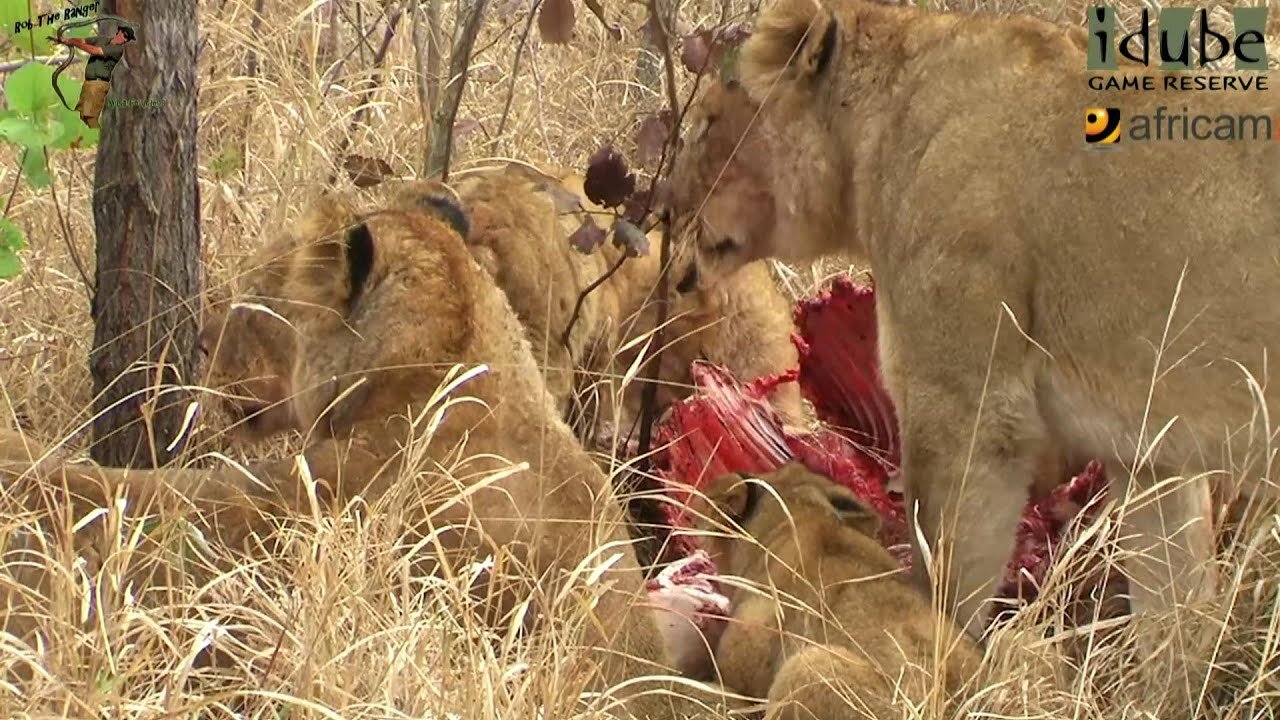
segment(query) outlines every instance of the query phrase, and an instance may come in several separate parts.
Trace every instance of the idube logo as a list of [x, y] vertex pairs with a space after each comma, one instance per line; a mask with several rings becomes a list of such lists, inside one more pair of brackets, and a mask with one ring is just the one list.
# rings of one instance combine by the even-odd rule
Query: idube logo
[[[1241, 7], [1231, 8], [1235, 41], [1211, 26], [1208, 10], [1171, 7], [1160, 9], [1158, 15], [1159, 69], [1165, 71], [1183, 71], [1192, 69], [1191, 52], [1193, 34], [1190, 29], [1192, 19], [1198, 14], [1198, 29], [1195, 35], [1198, 70], [1230, 54], [1234, 56], [1236, 71], [1268, 69], [1264, 32], [1268, 7]], [[1092, 7], [1087, 12], [1088, 39], [1087, 52], [1087, 70], [1117, 70], [1120, 56], [1145, 66], [1150, 65], [1152, 45], [1150, 11], [1145, 8], [1141, 11], [1140, 24], [1137, 29], [1117, 39], [1114, 7], [1101, 5]]]

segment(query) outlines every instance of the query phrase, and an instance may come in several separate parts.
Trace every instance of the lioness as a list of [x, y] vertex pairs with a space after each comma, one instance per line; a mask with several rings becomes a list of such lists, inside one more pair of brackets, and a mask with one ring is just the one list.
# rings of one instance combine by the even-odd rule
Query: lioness
[[[954, 695], [975, 673], [982, 659], [974, 640], [930, 606], [929, 599], [904, 576], [900, 565], [876, 539], [880, 519], [849, 490], [793, 461], [756, 479], [732, 474], [715, 479], [692, 505], [704, 544], [724, 575], [739, 577], [745, 582], [726, 583], [734, 611], [714, 653], [727, 685], [743, 694], [768, 697], [768, 718], [809, 718], [828, 720], [862, 717], [879, 719], [904, 716], [902, 707], [894, 708], [895, 683], [912, 702], [920, 704], [935, 685]], [[944, 677], [933, 677], [938, 658], [943, 658]]]
[[[544, 582], [561, 583], [566, 570], [614, 559], [586, 633], [586, 656], [608, 687], [647, 674], [671, 671], [652, 613], [632, 606], [644, 588], [610, 482], [558, 417], [518, 321], [501, 293], [463, 245], [467, 219], [451, 193], [441, 188], [362, 215], [337, 196], [322, 197], [291, 235], [260, 251], [247, 283], [259, 305], [236, 305], [220, 328], [222, 345], [245, 347], [293, 340], [277, 348], [292, 366], [282, 377], [293, 418], [314, 437], [301, 458], [322, 497], [343, 505], [359, 495], [372, 503], [407, 473], [417, 479], [406, 512], [428, 518], [433, 528], [462, 528], [439, 539], [473, 552], [491, 541], [526, 561]], [[117, 493], [125, 493], [131, 507], [191, 505], [229, 541], [271, 527], [262, 516], [307, 513], [312, 502], [298, 472], [299, 460], [251, 464], [252, 480], [234, 468], [138, 471], [72, 466], [53, 468], [51, 487], [65, 483], [73, 501], [99, 505]], [[702, 706], [672, 694], [652, 693], [631, 698], [628, 708], [642, 718], [696, 715]], [[240, 313], [265, 313], [278, 324], [240, 321]], [[469, 379], [457, 378], [460, 368], [492, 363]], [[461, 384], [452, 394], [469, 399], [446, 399], [442, 385]], [[261, 399], [250, 399], [246, 411], [261, 411]]]
[[[1251, 445], [1261, 431], [1250, 415], [1263, 402], [1247, 382], [1268, 352], [1280, 349], [1280, 277], [1273, 237], [1280, 228], [1279, 150], [1274, 142], [1201, 140], [1141, 141], [1140, 128], [1170, 130], [1168, 107], [1183, 106], [1185, 93], [1088, 90], [1081, 34], [1027, 17], [971, 16], [848, 0], [825, 6], [811, 0], [781, 0], [764, 12], [738, 63], [742, 90], [726, 89], [696, 112], [673, 178], [674, 201], [693, 214], [680, 286], [686, 290], [715, 286], [746, 263], [764, 256], [799, 261], [842, 250], [863, 254], [876, 278], [881, 370], [899, 412], [909, 510], [945, 578], [946, 603], [976, 636], [1008, 550], [1036, 461], [1051, 440], [1075, 467], [1094, 457], [1106, 460], [1112, 499], [1144, 491], [1125, 508], [1120, 531], [1134, 612], [1165, 610], [1182, 601], [1209, 598], [1215, 581], [1206, 561], [1212, 547], [1206, 473], [1231, 458], [1240, 477], [1257, 477]], [[760, 104], [755, 154], [703, 204], [736, 141], [717, 108], [744, 99]], [[1197, 113], [1275, 117], [1275, 93], [1266, 92], [1194, 94]], [[1089, 152], [1082, 133], [1088, 110], [1116, 106], [1133, 131], [1111, 152]], [[1157, 480], [1181, 475], [1184, 479], [1151, 496]], [[930, 568], [917, 546], [915, 567], [922, 582]], [[1202, 168], [1231, 168], [1204, 178], [1180, 175]], [[1139, 639], [1148, 652], [1162, 639], [1148, 632]]]

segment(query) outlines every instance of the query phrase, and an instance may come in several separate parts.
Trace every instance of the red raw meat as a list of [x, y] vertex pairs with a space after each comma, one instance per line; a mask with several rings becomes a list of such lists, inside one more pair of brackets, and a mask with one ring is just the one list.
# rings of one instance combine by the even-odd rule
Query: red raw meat
[[[722, 367], [696, 362], [691, 371], [699, 390], [689, 398], [673, 405], [656, 430], [659, 447], [657, 467], [679, 505], [688, 500], [688, 487], [699, 487], [707, 480], [729, 472], [762, 473], [776, 468], [792, 458], [850, 488], [879, 513], [884, 521], [880, 540], [907, 566], [910, 561], [902, 496], [887, 489], [890, 473], [896, 470], [900, 453], [896, 413], [878, 372], [873, 289], [841, 277], [825, 292], [798, 305], [796, 317], [800, 367], [788, 373], [741, 383]], [[1106, 489], [1102, 465], [1096, 461], [1044, 498], [1030, 498], [1012, 542], [1015, 546], [998, 596], [1031, 600], [1053, 559], [1055, 546], [1072, 517]], [[766, 398], [779, 384], [797, 381], [828, 429], [801, 435], [789, 435]], [[684, 525], [683, 512], [672, 512], [669, 517], [676, 528]]]
[[857, 285], [848, 276], [842, 275], [835, 279], [830, 289], [797, 304], [795, 315], [797, 331], [792, 337], [799, 354], [799, 380], [802, 394], [813, 405], [820, 421], [843, 433], [881, 461], [892, 474], [901, 463], [896, 410], [881, 380], [878, 360], [874, 291], [871, 287]]

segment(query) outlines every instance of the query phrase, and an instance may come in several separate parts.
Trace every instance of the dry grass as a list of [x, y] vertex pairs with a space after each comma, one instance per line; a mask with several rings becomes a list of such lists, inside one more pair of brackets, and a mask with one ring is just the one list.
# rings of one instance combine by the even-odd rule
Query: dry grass
[[[143, 526], [113, 511], [72, 545], [60, 539], [77, 519], [32, 512], [7, 497], [3, 502], [5, 564], [0, 581], [39, 608], [40, 643], [27, 644], [1, 634], [0, 716], [65, 717], [516, 718], [568, 716], [583, 679], [572, 663], [570, 626], [582, 614], [566, 609], [564, 631], [530, 643], [481, 626], [466, 596], [468, 577], [424, 580], [414, 575], [402, 514], [390, 497], [367, 511], [299, 518], [250, 560], [201, 542], [187, 522]], [[259, 38], [251, 38], [251, 0], [203, 0], [200, 33], [208, 39], [200, 65], [200, 183], [207, 286], [224, 286], [240, 259], [296, 214], [342, 161], [336, 157], [373, 51], [356, 49], [335, 78], [323, 77], [321, 28], [307, 0], [272, 1]], [[482, 31], [460, 118], [480, 128], [459, 141], [456, 167], [499, 156], [584, 167], [587, 156], [606, 140], [628, 151], [640, 115], [663, 106], [661, 93], [637, 82], [639, 9], [606, 3], [627, 34], [615, 44], [582, 8], [572, 46], [544, 46], [531, 37], [503, 136], [491, 138], [506, 100], [511, 65], [525, 16], [500, 1]], [[92, 152], [65, 152], [53, 159], [56, 185], [38, 194], [19, 186], [11, 216], [26, 229], [32, 245], [23, 277], [0, 288], [0, 424], [18, 423], [35, 436], [81, 446], [92, 392], [86, 364], [92, 333], [86, 290], [72, 257], [92, 266]], [[1123, 676], [1117, 650], [1077, 638], [1057, 621], [1073, 577], [1068, 561], [1045, 585], [1044, 599], [996, 637], [987, 689], [974, 701], [992, 713], [980, 717], [1121, 718], [1126, 699], [1165, 695], [1167, 688], [1132, 684]], [[1223, 617], [1217, 676], [1203, 699], [1206, 717], [1230, 720], [1280, 715], [1278, 591], [1280, 519], [1264, 512], [1242, 526], [1238, 543], [1219, 558], [1232, 584], [1212, 609], [1183, 609]], [[350, 136], [350, 152], [384, 158], [400, 173], [420, 172], [428, 137], [413, 77], [414, 49], [406, 30], [391, 42], [386, 71], [366, 119]], [[1027, 11], [1053, 19], [1081, 18], [1084, 4], [1073, 0], [961, 0], [948, 7], [998, 12]], [[778, 267], [780, 281], [795, 298], [809, 295], [834, 273], [851, 270], [849, 262], [835, 257], [806, 268]], [[238, 458], [289, 451], [289, 440], [249, 449], [226, 441], [223, 422], [211, 415], [201, 419], [202, 448]], [[744, 15], [745, 2], [690, 3], [680, 12], [691, 25], [711, 17]], [[216, 673], [193, 661], [210, 642], [229, 662]], [[1176, 636], [1177, 622], [1159, 618], [1138, 631]], [[8, 155], [0, 165], [0, 189], [12, 186], [17, 165]], [[1105, 522], [1067, 554], [1107, 541]], [[357, 31], [343, 22], [338, 54], [357, 45]], [[251, 48], [258, 53], [262, 70], [253, 80], [242, 75]], [[366, 25], [379, 15], [379, 2], [360, 3]], [[1125, 0], [1123, 17], [1132, 17], [1139, 2]], [[30, 678], [21, 691], [12, 684], [15, 675]], [[452, 4], [444, 6], [446, 25], [452, 27]], [[23, 619], [8, 612], [9, 632]]]

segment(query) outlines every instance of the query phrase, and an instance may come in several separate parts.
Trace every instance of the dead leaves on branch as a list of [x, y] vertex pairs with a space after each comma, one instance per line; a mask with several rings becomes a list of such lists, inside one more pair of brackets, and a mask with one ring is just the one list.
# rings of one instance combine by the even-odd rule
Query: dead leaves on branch
[[[576, 20], [575, 0], [542, 0], [538, 10], [537, 24], [542, 41], [549, 44], [568, 44], [573, 38], [573, 32]], [[614, 41], [620, 40], [622, 36], [620, 27], [606, 20], [603, 8], [599, 0], [583, 0], [589, 11], [598, 19]]]
[[359, 188], [371, 187], [395, 176], [394, 169], [383, 159], [352, 154], [347, 154], [343, 162], [343, 168], [355, 185]]
[[648, 115], [641, 121], [635, 136], [637, 160], [642, 167], [654, 167], [661, 158], [663, 151], [670, 139], [675, 127], [674, 116], [670, 109], [664, 109], [656, 113]]
[[700, 28], [683, 37], [680, 59], [686, 70], [693, 73], [718, 72], [722, 77], [732, 73], [737, 51], [742, 44], [750, 35], [749, 29], [741, 22], [708, 29]]
[[540, 37], [543, 42], [550, 44], [567, 44], [573, 38], [573, 30], [576, 20], [576, 14], [573, 0], [542, 0], [538, 15], [537, 22]]
[[599, 226], [590, 214], [584, 215], [580, 227], [569, 236], [569, 242], [572, 247], [579, 252], [588, 255], [594, 253], [596, 249], [602, 245], [607, 234], [605, 230]]
[[624, 249], [627, 256], [632, 257], [646, 256], [649, 252], [649, 244], [647, 235], [638, 227], [624, 218], [617, 218], [614, 223], [613, 229], [614, 233], [614, 246]]
[[626, 159], [610, 145], [606, 144], [597, 150], [589, 160], [584, 185], [584, 190], [589, 200], [606, 208], [613, 208], [623, 204], [634, 191], [636, 182], [634, 174], [629, 170]]
[[[627, 257], [645, 256], [650, 252], [649, 241], [643, 229], [643, 221], [650, 209], [650, 195], [654, 193], [652, 185], [641, 193], [636, 193], [637, 177], [631, 170], [625, 157], [611, 145], [605, 143], [589, 159], [583, 186], [587, 199], [598, 206], [614, 210], [611, 228], [614, 245], [622, 249]], [[599, 225], [591, 214], [584, 213], [581, 225], [569, 236], [569, 243], [576, 250], [585, 254], [594, 253], [611, 233]], [[557, 200], [557, 207], [571, 204]]]

